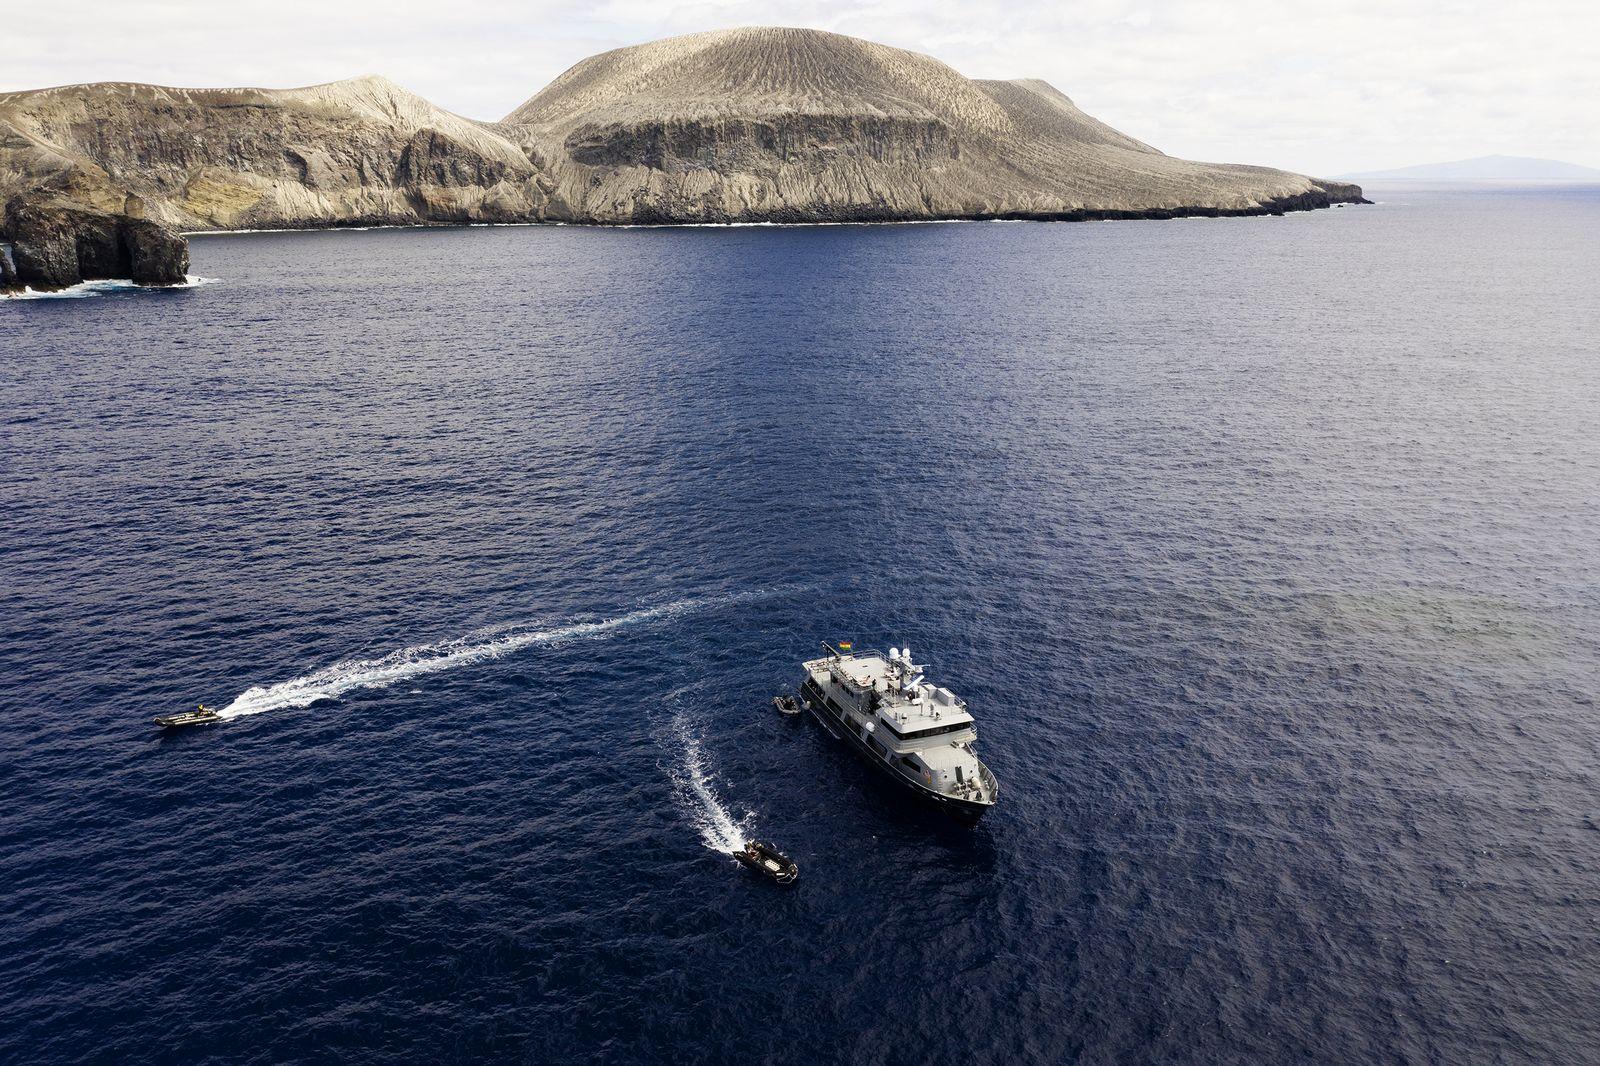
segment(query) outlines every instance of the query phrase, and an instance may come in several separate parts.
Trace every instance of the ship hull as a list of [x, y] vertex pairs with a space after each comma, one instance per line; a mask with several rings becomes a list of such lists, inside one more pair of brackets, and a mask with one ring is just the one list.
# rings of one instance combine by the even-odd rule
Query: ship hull
[[817, 685], [807, 678], [801, 689], [806, 708], [832, 735], [846, 743], [865, 761], [906, 790], [950, 816], [966, 824], [974, 824], [995, 806], [944, 795], [898, 772], [863, 741], [848, 719]]

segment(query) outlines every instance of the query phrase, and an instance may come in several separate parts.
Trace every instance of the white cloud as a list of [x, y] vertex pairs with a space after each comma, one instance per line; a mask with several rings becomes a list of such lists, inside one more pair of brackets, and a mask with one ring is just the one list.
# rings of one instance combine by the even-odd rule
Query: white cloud
[[850, 34], [926, 52], [975, 77], [1044, 77], [1097, 117], [1170, 153], [1196, 158], [1269, 164], [1320, 174], [1494, 153], [1547, 156], [1600, 167], [1599, 8], [1585, 0], [1538, 0], [1520, 5], [1367, 0], [1297, 9], [1266, 0], [1116, 3], [1096, 0], [1053, 6], [1015, 6], [990, 0], [854, 3], [837, 0], [704, 0], [672, 5], [640, 0], [528, 3], [482, 0], [414, 6], [373, 0], [245, 0], [227, 5], [181, 0], [144, 4], [91, 0], [79, 3], [14, 5], [0, 31], [0, 90], [98, 80], [132, 80], [181, 85], [296, 85], [379, 71], [451, 110], [479, 118], [500, 118], [573, 63], [597, 51], [695, 30], [750, 24], [802, 25]]

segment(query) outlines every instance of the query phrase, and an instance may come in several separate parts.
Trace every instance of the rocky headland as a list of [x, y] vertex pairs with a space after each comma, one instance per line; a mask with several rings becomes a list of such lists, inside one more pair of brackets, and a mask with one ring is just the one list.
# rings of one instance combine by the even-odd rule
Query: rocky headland
[[752, 28], [697, 34], [609, 52], [579, 63], [500, 122], [478, 122], [446, 112], [379, 76], [298, 89], [177, 89], [108, 82], [0, 95], [0, 238], [11, 245], [11, 264], [0, 255], [0, 285], [58, 288], [91, 278], [128, 277], [145, 284], [180, 284], [189, 264], [182, 232], [222, 229], [557, 221], [582, 223], [795, 222], [1003, 218], [1057, 220], [1270, 214], [1362, 201], [1360, 187], [1261, 167], [1193, 162], [1172, 158], [1099, 122], [1043, 81], [973, 81], [927, 56], [815, 30]]

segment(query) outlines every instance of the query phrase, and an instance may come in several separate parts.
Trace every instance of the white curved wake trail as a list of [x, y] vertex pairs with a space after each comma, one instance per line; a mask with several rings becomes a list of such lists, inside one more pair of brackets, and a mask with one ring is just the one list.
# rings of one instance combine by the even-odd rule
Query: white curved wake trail
[[521, 632], [503, 625], [454, 640], [405, 648], [376, 659], [341, 661], [307, 675], [269, 685], [249, 688], [219, 712], [222, 718], [229, 719], [282, 709], [303, 707], [361, 689], [385, 687], [403, 681], [501, 657], [532, 646], [603, 636], [621, 628], [657, 621], [754, 596], [757, 592], [687, 600], [635, 611], [610, 619]]
[[682, 747], [683, 759], [681, 766], [670, 769], [669, 773], [706, 847], [714, 851], [731, 854], [742, 849], [749, 836], [747, 827], [754, 814], [749, 814], [737, 822], [718, 796], [706, 768], [705, 757], [699, 741], [682, 717], [674, 716], [673, 731]]

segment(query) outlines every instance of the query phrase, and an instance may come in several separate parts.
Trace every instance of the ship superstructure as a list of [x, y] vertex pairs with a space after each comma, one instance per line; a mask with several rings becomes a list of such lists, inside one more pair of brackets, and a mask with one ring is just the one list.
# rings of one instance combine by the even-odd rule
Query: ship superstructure
[[922, 667], [914, 663], [909, 648], [891, 648], [888, 656], [878, 652], [853, 653], [844, 645], [821, 658], [806, 662], [801, 692], [806, 708], [834, 734], [852, 745], [858, 753], [910, 789], [961, 818], [975, 821], [995, 805], [999, 787], [992, 773], [975, 754], [976, 725], [966, 703], [948, 689], [925, 682]]

